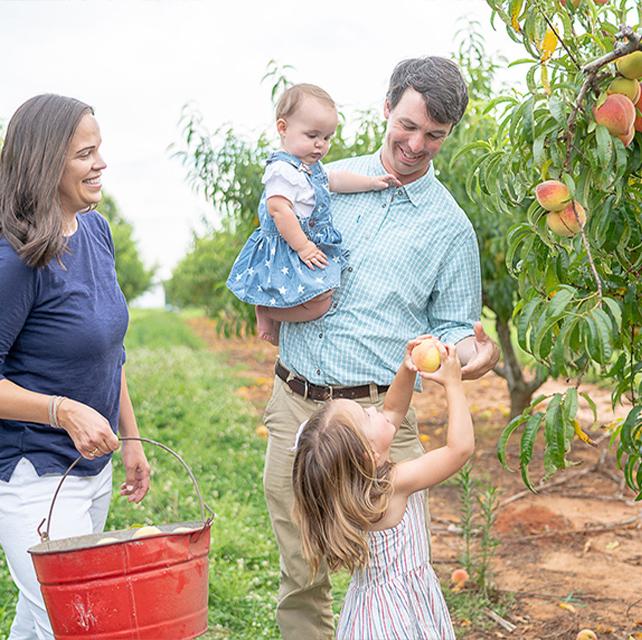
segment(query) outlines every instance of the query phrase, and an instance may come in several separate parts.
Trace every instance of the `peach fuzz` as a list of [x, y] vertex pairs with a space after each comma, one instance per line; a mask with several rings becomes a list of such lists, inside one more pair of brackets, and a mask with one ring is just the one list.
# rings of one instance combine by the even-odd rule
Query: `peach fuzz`
[[535, 187], [535, 195], [538, 202], [543, 208], [549, 211], [557, 211], [564, 208], [570, 199], [570, 193], [567, 186], [562, 182], [555, 180], [546, 180]]
[[642, 51], [635, 51], [616, 60], [616, 67], [619, 73], [623, 76], [630, 79], [637, 79], [642, 77]]
[[635, 123], [631, 126], [631, 128], [627, 134], [618, 136], [619, 139], [623, 142], [624, 146], [629, 146], [633, 140], [636, 132]]
[[431, 373], [437, 370], [441, 364], [441, 358], [436, 340], [429, 338], [424, 340], [414, 347], [411, 353], [411, 359], [419, 371], [424, 372]]
[[603, 103], [599, 106], [594, 107], [593, 112], [595, 120], [597, 124], [604, 125], [612, 135], [620, 136], [628, 133], [635, 119], [636, 115], [635, 107], [632, 101], [624, 95], [615, 93], [607, 96]]
[[[555, 233], [563, 237], [570, 237], [577, 234], [586, 222], [586, 216], [585, 211], [581, 204], [576, 201], [571, 201], [563, 210], [556, 212], [549, 212], [546, 217], [546, 225]], [[576, 219], [575, 210], [578, 214]]]
[[618, 77], [613, 80], [609, 85], [607, 89], [607, 94], [620, 94], [626, 96], [635, 104], [640, 99], [641, 93], [640, 83], [636, 80], [626, 79], [628, 78]]

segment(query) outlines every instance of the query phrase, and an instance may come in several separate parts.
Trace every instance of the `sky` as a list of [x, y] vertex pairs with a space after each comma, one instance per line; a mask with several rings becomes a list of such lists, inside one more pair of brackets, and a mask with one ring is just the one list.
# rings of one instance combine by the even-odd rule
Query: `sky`
[[[202, 219], [215, 220], [213, 208], [187, 184], [185, 168], [171, 154], [170, 145], [181, 142], [179, 123], [184, 104], [194, 105], [210, 132], [226, 124], [251, 140], [264, 130], [272, 131], [273, 117], [269, 82], [260, 82], [270, 60], [295, 67], [287, 73], [293, 82], [314, 82], [327, 90], [347, 116], [362, 108], [381, 108], [390, 72], [400, 59], [424, 55], [449, 56], [455, 48], [455, 33], [470, 20], [478, 20], [489, 53], [517, 58], [521, 50], [509, 40], [500, 22], [496, 32], [490, 27], [490, 11], [483, 0], [396, 0], [392, 3], [373, 0], [325, 0], [321, 3], [281, 0], [47, 0], [0, 0], [0, 62], [3, 73], [0, 91], [0, 120], [6, 123], [17, 107], [33, 95], [49, 92], [72, 96], [93, 105], [101, 130], [103, 155], [108, 166], [103, 175], [103, 188], [115, 198], [123, 215], [134, 226], [134, 235], [146, 265], [158, 265], [158, 278], [165, 278], [189, 248], [193, 233], [203, 231]], [[142, 306], [153, 306], [161, 300], [158, 290], [139, 301]]]

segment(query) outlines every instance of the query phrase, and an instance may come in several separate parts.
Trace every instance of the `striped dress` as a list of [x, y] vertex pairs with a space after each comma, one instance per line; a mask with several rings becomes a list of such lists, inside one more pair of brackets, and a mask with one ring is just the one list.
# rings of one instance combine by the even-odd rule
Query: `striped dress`
[[402, 520], [393, 528], [369, 532], [370, 564], [365, 570], [357, 570], [354, 574], [347, 593], [337, 628], [337, 640], [455, 640], [454, 631], [438, 580], [430, 564], [428, 556], [428, 544], [424, 518], [425, 492], [421, 491], [410, 495]]

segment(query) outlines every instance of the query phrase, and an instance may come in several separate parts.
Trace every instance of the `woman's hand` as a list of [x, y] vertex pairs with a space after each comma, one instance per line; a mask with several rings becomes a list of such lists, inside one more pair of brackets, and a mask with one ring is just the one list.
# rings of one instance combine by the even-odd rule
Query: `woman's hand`
[[145, 455], [142, 444], [138, 441], [131, 441], [127, 440], [122, 443], [122, 451], [121, 453], [126, 473], [126, 481], [120, 485], [120, 496], [127, 496], [129, 501], [138, 503], [144, 498], [148, 491], [150, 486], [150, 476], [151, 470]]
[[65, 397], [58, 407], [58, 421], [61, 427], [68, 433], [80, 455], [87, 459], [92, 460], [103, 455], [116, 451], [119, 447], [119, 442], [106, 418], [89, 406]]

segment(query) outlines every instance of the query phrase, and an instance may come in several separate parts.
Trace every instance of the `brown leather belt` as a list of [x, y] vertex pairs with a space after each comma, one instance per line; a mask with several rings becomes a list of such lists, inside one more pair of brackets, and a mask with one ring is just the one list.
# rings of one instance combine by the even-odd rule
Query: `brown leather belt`
[[275, 365], [275, 374], [286, 383], [293, 392], [301, 396], [305, 399], [311, 399], [317, 401], [324, 401], [339, 398], [356, 399], [370, 396], [373, 391], [380, 395], [388, 391], [389, 385], [383, 385], [367, 384], [356, 386], [337, 386], [319, 385], [311, 383], [304, 378], [294, 374], [281, 363], [278, 358]]

